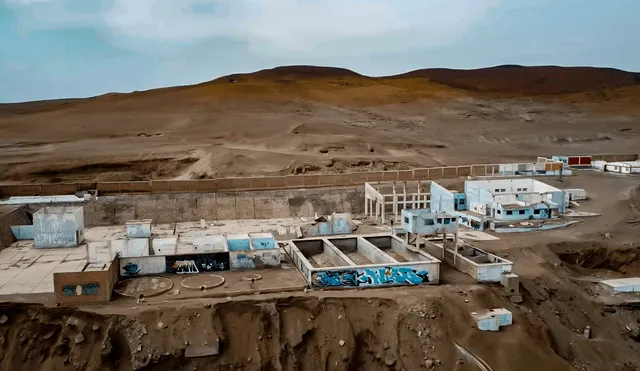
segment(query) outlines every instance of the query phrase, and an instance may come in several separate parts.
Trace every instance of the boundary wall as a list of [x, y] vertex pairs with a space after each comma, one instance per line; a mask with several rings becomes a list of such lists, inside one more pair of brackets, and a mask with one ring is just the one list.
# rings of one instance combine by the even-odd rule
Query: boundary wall
[[[203, 218], [208, 220], [259, 219], [301, 217], [313, 216], [316, 212], [319, 215], [328, 215], [334, 212], [360, 214], [364, 213], [364, 190], [360, 187], [340, 188], [298, 189], [274, 191], [259, 191], [212, 193], [156, 194], [142, 194], [99, 196], [83, 203], [85, 223], [86, 227], [97, 226], [125, 225], [128, 220], [152, 219], [154, 224], [172, 223], [188, 221], [197, 221]], [[45, 206], [52, 206], [56, 204], [29, 204], [30, 210], [36, 210]]]
[[[100, 195], [131, 193], [155, 194], [166, 193], [206, 193], [228, 191], [267, 190], [358, 185], [368, 182], [407, 181], [464, 177], [462, 176], [491, 176], [498, 175], [500, 164], [474, 164], [457, 166], [420, 168], [409, 170], [345, 173], [337, 174], [297, 175], [223, 178], [199, 180], [163, 180], [111, 182], [62, 183], [30, 184], [14, 184], [0, 185], [0, 197], [46, 195], [55, 195], [72, 194], [77, 192], [97, 190]], [[608, 154], [606, 155], [591, 155], [592, 160], [600, 160], [609, 162], [620, 161], [633, 161], [638, 159], [638, 154]]]

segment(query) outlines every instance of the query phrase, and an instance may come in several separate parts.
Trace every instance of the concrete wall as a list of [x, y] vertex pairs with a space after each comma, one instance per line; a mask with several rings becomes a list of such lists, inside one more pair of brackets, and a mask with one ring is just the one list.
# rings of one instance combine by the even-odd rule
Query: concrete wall
[[177, 255], [165, 256], [166, 262], [166, 273], [175, 274], [198, 273], [222, 271], [230, 269], [229, 252], [213, 252], [211, 253], [181, 255]]
[[10, 245], [17, 240], [15, 238], [10, 226], [23, 225], [31, 225], [31, 220], [27, 212], [27, 207], [7, 206], [0, 206], [0, 250]]
[[[440, 261], [426, 254], [421, 261], [399, 263], [364, 238], [368, 236], [362, 236], [355, 238], [346, 238], [324, 239], [325, 245], [319, 244], [320, 239], [300, 240], [293, 240], [285, 247], [285, 251], [289, 254], [294, 264], [306, 278], [310, 287], [331, 288], [376, 287], [403, 285], [435, 284], [439, 282], [439, 267]], [[373, 261], [384, 261], [384, 264], [356, 265], [350, 260], [348, 266], [324, 268], [314, 268], [305, 257], [314, 255], [319, 249], [333, 250], [342, 255], [339, 250], [356, 250]], [[339, 246], [334, 246], [336, 242]]]
[[452, 212], [455, 210], [454, 203], [454, 194], [450, 191], [435, 182], [431, 182], [430, 187], [430, 206], [431, 210], [437, 211]]
[[[454, 260], [454, 251], [447, 248], [444, 252], [444, 261], [453, 266], [458, 270], [471, 276], [478, 282], [501, 282], [501, 274], [511, 272], [513, 263], [507, 260], [464, 243], [465, 249], [474, 251], [475, 256], [466, 256], [459, 253]], [[429, 254], [438, 257], [442, 257], [443, 251], [441, 241], [437, 243], [427, 240], [425, 243], [425, 248]]]
[[13, 234], [16, 240], [33, 240], [34, 238], [34, 226], [32, 225], [18, 225], [16, 226], [12, 226], [10, 227]]
[[[85, 226], [108, 225], [121, 225], [132, 219], [153, 219], [154, 223], [173, 223], [181, 221], [197, 221], [202, 218], [209, 220], [286, 218], [300, 216], [326, 215], [334, 212], [360, 214], [364, 213], [364, 191], [360, 188], [334, 188], [330, 189], [310, 189], [224, 193], [162, 194], [140, 194], [101, 196], [84, 203]], [[30, 204], [30, 209], [37, 209], [46, 205], [40, 204]]]
[[145, 256], [143, 257], [137, 257], [121, 258], [119, 259], [120, 265], [119, 273], [121, 277], [162, 274], [166, 273], [166, 260], [164, 256]]
[[84, 239], [84, 220], [82, 207], [55, 207], [47, 206], [37, 211], [33, 216], [34, 234], [34, 248], [71, 247], [78, 246]]
[[64, 304], [80, 304], [107, 303], [110, 301], [115, 283], [117, 282], [119, 270], [119, 262], [117, 257], [109, 265], [107, 269], [99, 271], [63, 272], [54, 273], [54, 289], [56, 297], [56, 302]]
[[230, 270], [258, 269], [271, 268], [276, 268], [280, 267], [280, 250], [278, 246], [276, 248], [245, 251], [229, 251], [230, 266]]
[[128, 221], [125, 223], [126, 235], [129, 238], [149, 238], [151, 235], [151, 226], [152, 220], [148, 219], [143, 221]]

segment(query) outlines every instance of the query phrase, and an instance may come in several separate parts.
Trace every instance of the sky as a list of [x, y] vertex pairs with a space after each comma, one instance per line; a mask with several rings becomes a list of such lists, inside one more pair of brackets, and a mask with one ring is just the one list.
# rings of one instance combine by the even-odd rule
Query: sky
[[363, 74], [377, 76], [401, 73], [420, 68], [477, 68], [505, 64], [611, 67], [640, 72], [640, 0], [250, 0], [0, 0], [0, 102], [7, 102], [93, 96], [111, 92], [124, 92], [203, 82], [228, 74], [253, 71], [284, 65], [322, 65], [348, 68]]

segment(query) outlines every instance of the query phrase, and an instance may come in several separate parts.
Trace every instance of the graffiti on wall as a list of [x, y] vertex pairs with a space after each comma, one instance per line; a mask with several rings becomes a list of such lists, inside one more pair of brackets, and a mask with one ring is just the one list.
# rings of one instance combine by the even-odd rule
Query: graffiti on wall
[[100, 284], [97, 282], [90, 282], [92, 283], [87, 283], [75, 285], [67, 285], [63, 286], [62, 291], [62, 295], [65, 296], [95, 295], [99, 295]]
[[311, 277], [312, 285], [320, 287], [335, 287], [344, 286], [348, 287], [357, 286], [373, 286], [396, 285], [416, 285], [429, 282], [428, 271], [423, 269], [417, 269], [410, 267], [381, 267], [379, 268], [371, 268], [340, 270], [314, 272]]
[[184, 274], [230, 270], [229, 252], [218, 252], [216, 253], [198, 254], [182, 255], [166, 256], [166, 272], [169, 273]]
[[198, 268], [193, 260], [176, 260], [178, 261], [174, 261], [172, 267], [175, 271], [175, 273], [180, 274], [184, 274], [199, 273], [199, 272]]
[[127, 264], [122, 267], [122, 268], [126, 274], [127, 275], [136, 275], [140, 272], [140, 268], [138, 264], [132, 262], [128, 262]]

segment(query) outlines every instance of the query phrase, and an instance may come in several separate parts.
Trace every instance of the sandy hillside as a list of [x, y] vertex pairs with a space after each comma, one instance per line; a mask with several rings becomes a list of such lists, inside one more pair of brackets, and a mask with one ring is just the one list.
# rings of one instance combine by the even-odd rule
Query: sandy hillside
[[231, 75], [201, 84], [125, 94], [109, 94], [93, 98], [0, 105], [0, 182], [52, 182], [82, 180], [194, 179], [220, 176], [310, 173], [330, 173], [378, 169], [404, 169], [423, 166], [530, 160], [538, 155], [637, 152], [640, 132], [640, 75], [615, 69], [505, 66], [467, 71], [436, 69], [419, 70], [396, 76], [372, 78], [348, 70], [323, 67], [289, 66], [247, 74]]

